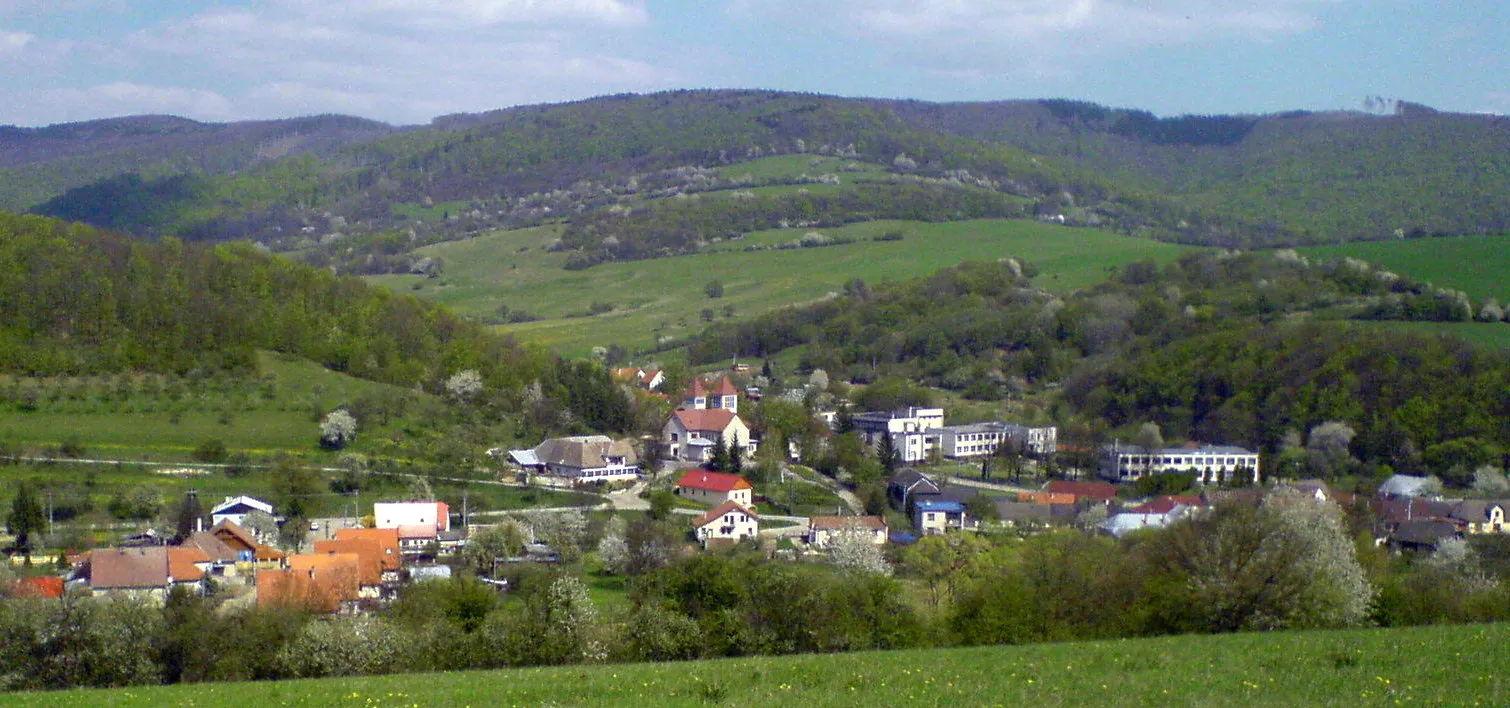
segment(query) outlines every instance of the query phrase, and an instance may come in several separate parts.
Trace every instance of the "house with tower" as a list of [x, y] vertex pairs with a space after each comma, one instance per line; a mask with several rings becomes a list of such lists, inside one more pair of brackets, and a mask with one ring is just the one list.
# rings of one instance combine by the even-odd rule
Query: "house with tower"
[[725, 375], [715, 384], [710, 385], [699, 378], [693, 379], [680, 405], [672, 414], [663, 428], [662, 441], [666, 456], [671, 459], [702, 463], [712, 458], [714, 449], [722, 439], [746, 456], [755, 453], [757, 442], [751, 439], [749, 425], [738, 416], [738, 392], [731, 380]]

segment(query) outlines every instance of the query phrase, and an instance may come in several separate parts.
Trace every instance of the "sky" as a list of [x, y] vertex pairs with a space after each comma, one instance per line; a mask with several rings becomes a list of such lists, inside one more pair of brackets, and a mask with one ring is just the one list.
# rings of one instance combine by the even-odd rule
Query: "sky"
[[620, 93], [690, 88], [755, 88], [939, 101], [1070, 98], [1170, 115], [1362, 108], [1366, 95], [1408, 100], [1451, 111], [1510, 113], [1510, 3], [1500, 0], [629, 0], [0, 0], [0, 124], [31, 126], [148, 113], [221, 121], [343, 113], [399, 124], [425, 123], [435, 116]]

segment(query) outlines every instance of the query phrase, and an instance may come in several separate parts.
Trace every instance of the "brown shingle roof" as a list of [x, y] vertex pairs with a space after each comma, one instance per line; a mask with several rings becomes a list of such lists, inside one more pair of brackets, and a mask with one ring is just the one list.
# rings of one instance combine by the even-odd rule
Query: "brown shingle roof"
[[95, 590], [146, 588], [161, 588], [167, 585], [169, 574], [168, 548], [162, 547], [141, 547], [137, 548], [116, 548], [96, 549], [91, 552], [89, 579], [90, 587]]
[[837, 530], [849, 528], [862, 528], [872, 530], [887, 530], [887, 525], [883, 517], [877, 516], [814, 516], [810, 518], [810, 528], [817, 530]]
[[720, 433], [727, 429], [731, 422], [737, 417], [735, 413], [727, 409], [715, 408], [711, 409], [678, 409], [672, 414], [681, 424], [683, 428], [689, 431]]
[[581, 468], [598, 468], [608, 466], [606, 457], [623, 457], [626, 464], [632, 465], [638, 462], [634, 447], [628, 440], [615, 441], [603, 436], [586, 436], [570, 438], [556, 438], [545, 440], [533, 450], [540, 463], [559, 465]]
[[727, 513], [731, 511], [737, 510], [747, 514], [758, 521], [759, 517], [754, 511], [732, 501], [726, 501], [703, 515], [693, 520], [693, 528], [699, 528], [705, 526], [719, 519]]
[[1073, 494], [1079, 499], [1090, 499], [1098, 501], [1108, 501], [1116, 498], [1116, 487], [1110, 483], [1100, 482], [1084, 482], [1061, 480], [1050, 481], [1045, 487], [1044, 492]]

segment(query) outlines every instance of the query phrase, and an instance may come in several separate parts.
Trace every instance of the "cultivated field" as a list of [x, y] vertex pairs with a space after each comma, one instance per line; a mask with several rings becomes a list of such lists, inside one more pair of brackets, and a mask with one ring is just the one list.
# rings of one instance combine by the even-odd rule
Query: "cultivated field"
[[[766, 230], [711, 246], [711, 252], [679, 257], [600, 265], [583, 271], [564, 271], [565, 253], [547, 253], [543, 247], [558, 236], [558, 226], [492, 233], [475, 239], [427, 246], [417, 252], [444, 260], [445, 274], [436, 280], [417, 276], [383, 276], [372, 279], [399, 292], [413, 292], [464, 314], [493, 317], [501, 306], [542, 317], [541, 321], [499, 326], [501, 330], [572, 356], [586, 354], [593, 346], [618, 344], [633, 351], [651, 346], [658, 336], [681, 337], [701, 330], [703, 309], [713, 309], [715, 317], [741, 317], [823, 297], [856, 276], [872, 284], [915, 277], [968, 260], [990, 260], [1012, 256], [1029, 260], [1041, 268], [1038, 286], [1064, 292], [1102, 281], [1109, 268], [1144, 258], [1168, 263], [1187, 248], [1103, 232], [1014, 220], [977, 220], [944, 223], [880, 221], [820, 230], [828, 236], [859, 238], [856, 243], [819, 248], [745, 251], [751, 247], [779, 245], [801, 238], [809, 229]], [[724, 283], [724, 297], [710, 300], [703, 293], [704, 284], [715, 279]], [[603, 315], [585, 316], [592, 302], [611, 304], [616, 309]], [[902, 231], [903, 240], [880, 242], [868, 240], [890, 231]]]
[[285, 705], [296, 706], [808, 706], [1137, 706], [1158, 705], [1245, 706], [1505, 705], [1510, 699], [1501, 671], [1510, 656], [1510, 625], [1466, 625], [1402, 629], [1197, 636], [1084, 643], [758, 658], [699, 662], [572, 667], [240, 684], [209, 684], [0, 696], [0, 706], [73, 706]]

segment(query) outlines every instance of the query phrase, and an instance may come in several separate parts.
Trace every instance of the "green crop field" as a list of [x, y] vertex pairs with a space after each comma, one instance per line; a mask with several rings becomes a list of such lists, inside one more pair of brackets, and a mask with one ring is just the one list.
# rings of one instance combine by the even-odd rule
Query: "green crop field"
[[69, 440], [79, 442], [88, 454], [141, 459], [185, 459], [199, 443], [218, 439], [230, 449], [256, 454], [280, 451], [312, 452], [318, 449], [318, 428], [314, 410], [327, 411], [366, 394], [389, 393], [429, 397], [330, 371], [312, 362], [264, 352], [259, 355], [260, 378], [196, 380], [176, 377], [103, 377], [60, 379], [22, 379], [0, 376], [0, 384], [14, 401], [17, 391], [36, 391], [35, 410], [25, 410], [13, 402], [0, 405], [0, 440], [23, 446], [53, 445]]
[[[1038, 286], [1063, 292], [1092, 285], [1105, 277], [1109, 268], [1144, 258], [1170, 262], [1188, 247], [1125, 237], [1098, 230], [1070, 228], [1019, 220], [977, 220], [943, 223], [879, 221], [821, 230], [825, 235], [861, 239], [856, 243], [808, 249], [745, 251], [753, 247], [772, 247], [801, 238], [810, 228], [755, 232], [741, 239], [714, 244], [706, 254], [602, 265], [581, 271], [563, 271], [566, 253], [547, 253], [543, 247], [559, 235], [556, 226], [502, 232], [422, 248], [417, 253], [442, 258], [445, 274], [437, 279], [405, 275], [381, 276], [371, 279], [400, 292], [412, 292], [468, 315], [494, 317], [501, 305], [543, 318], [538, 321], [501, 326], [497, 329], [570, 355], [585, 355], [593, 346], [619, 344], [631, 350], [649, 348], [659, 336], [681, 337], [700, 331], [702, 309], [713, 309], [715, 317], [725, 317], [729, 307], [736, 318], [821, 298], [857, 276], [871, 283], [920, 276], [966, 260], [991, 260], [1015, 255], [1039, 265]], [[703, 286], [715, 278], [724, 284], [724, 298], [707, 299]], [[616, 309], [604, 315], [584, 316], [593, 302], [612, 304]], [[876, 242], [869, 239], [897, 229], [905, 235], [901, 241]]]
[[1084, 643], [771, 657], [698, 662], [569, 667], [234, 684], [203, 684], [0, 696], [0, 704], [23, 706], [177, 706], [202, 705], [383, 706], [838, 706], [1137, 706], [1156, 705], [1245, 706], [1506, 705], [1510, 698], [1501, 670], [1510, 656], [1510, 625], [1465, 625], [1414, 628], [1176, 637]]
[[1440, 287], [1447, 287], [1464, 291], [1477, 302], [1493, 296], [1503, 302], [1510, 299], [1510, 245], [1510, 236], [1497, 236], [1433, 238], [1371, 242], [1301, 248], [1299, 252], [1313, 258], [1330, 258], [1349, 256], [1374, 263], [1417, 280], [1428, 281]]

